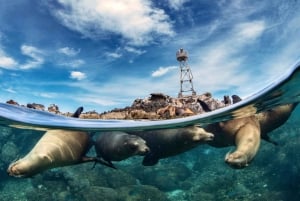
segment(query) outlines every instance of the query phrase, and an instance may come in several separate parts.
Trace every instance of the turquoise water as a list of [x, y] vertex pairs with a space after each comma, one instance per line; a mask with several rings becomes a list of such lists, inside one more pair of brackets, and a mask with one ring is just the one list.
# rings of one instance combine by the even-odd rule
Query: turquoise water
[[[31, 178], [20, 179], [8, 176], [6, 170], [10, 162], [26, 154], [40, 138], [43, 133], [42, 131], [26, 130], [11, 128], [4, 125], [0, 126], [0, 145], [1, 149], [0, 156], [0, 189], [2, 201], [21, 200], [46, 200], [59, 201], [108, 200], [112, 201], [117, 200], [174, 200], [178, 201], [216, 200], [279, 200], [298, 200], [300, 196], [300, 156], [299, 152], [300, 142], [299, 134], [300, 130], [300, 110], [299, 105], [288, 121], [279, 128], [273, 131], [270, 136], [280, 144], [277, 146], [263, 141], [259, 151], [253, 162], [247, 167], [243, 169], [233, 169], [224, 163], [224, 157], [227, 152], [233, 149], [233, 147], [221, 148], [213, 148], [206, 145], [201, 145], [190, 151], [177, 156], [161, 160], [157, 166], [145, 167], [141, 165], [142, 157], [137, 156], [121, 162], [115, 162], [117, 170], [98, 165], [92, 170], [93, 164], [89, 163], [79, 165], [57, 168], [46, 171]], [[90, 155], [96, 154], [91, 149]]]

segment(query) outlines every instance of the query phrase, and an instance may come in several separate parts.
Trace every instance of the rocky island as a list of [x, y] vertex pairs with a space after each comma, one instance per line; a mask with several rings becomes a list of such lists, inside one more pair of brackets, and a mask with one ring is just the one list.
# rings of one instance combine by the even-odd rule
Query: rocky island
[[[107, 111], [100, 113], [94, 110], [92, 111], [83, 112], [80, 116], [80, 118], [87, 119], [149, 119], [153, 120], [160, 119], [167, 119], [178, 118], [198, 114], [224, 107], [231, 104], [231, 100], [229, 96], [224, 96], [224, 99], [220, 101], [220, 100], [213, 98], [211, 93], [207, 92], [200, 95], [184, 96], [176, 98], [160, 93], [151, 93], [149, 97], [142, 99], [135, 99], [131, 105], [123, 108], [116, 108], [110, 111]], [[26, 105], [21, 105], [17, 102], [13, 100], [9, 100], [5, 103], [12, 104], [39, 110], [46, 111], [60, 115], [70, 116], [74, 113], [69, 112], [65, 113], [60, 112], [58, 105], [54, 104], [49, 105], [47, 108], [44, 105], [36, 103], [29, 103]], [[200, 104], [204, 102], [210, 108], [206, 108], [203, 104]]]

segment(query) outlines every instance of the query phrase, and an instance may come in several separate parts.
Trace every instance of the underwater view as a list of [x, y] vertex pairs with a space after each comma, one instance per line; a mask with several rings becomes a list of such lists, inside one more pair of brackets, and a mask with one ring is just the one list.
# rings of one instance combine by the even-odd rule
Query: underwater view
[[[36, 130], [12, 128], [7, 125], [0, 125], [0, 179], [1, 200], [6, 201], [29, 201], [42, 200], [61, 201], [98, 200], [121, 201], [166, 200], [188, 201], [209, 200], [240, 200], [279, 201], [284, 200], [295, 201], [299, 199], [299, 185], [300, 157], [299, 150], [300, 142], [299, 138], [300, 126], [300, 109], [298, 106], [286, 123], [268, 134], [278, 145], [262, 141], [254, 160], [247, 166], [241, 169], [232, 168], [224, 162], [224, 157], [229, 151], [235, 150], [233, 146], [222, 148], [217, 148], [204, 144], [184, 153], [172, 157], [161, 159], [155, 166], [142, 166], [142, 156], [135, 156], [119, 162], [113, 162], [116, 169], [98, 164], [94, 166], [94, 162], [50, 169], [26, 178], [10, 177], [7, 172], [8, 166], [15, 161], [25, 156], [35, 145], [45, 132]], [[86, 154], [91, 156], [96, 155], [94, 147]]]
[[0, 0], [0, 201], [196, 201], [298, 201], [300, 197], [300, 105], [300, 0], [294, 0], [140, 0], [42, 0]]

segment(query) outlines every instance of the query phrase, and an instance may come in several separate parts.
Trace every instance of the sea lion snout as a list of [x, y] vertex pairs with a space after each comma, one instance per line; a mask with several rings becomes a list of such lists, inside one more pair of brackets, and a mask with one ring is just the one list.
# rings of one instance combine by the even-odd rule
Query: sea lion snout
[[140, 149], [140, 155], [145, 155], [150, 152], [150, 148], [146, 146], [145, 146], [141, 148]]
[[137, 137], [132, 145], [132, 149], [135, 149], [136, 150], [136, 154], [139, 155], [145, 155], [150, 152], [150, 148], [146, 145], [146, 141], [142, 140], [138, 138]]

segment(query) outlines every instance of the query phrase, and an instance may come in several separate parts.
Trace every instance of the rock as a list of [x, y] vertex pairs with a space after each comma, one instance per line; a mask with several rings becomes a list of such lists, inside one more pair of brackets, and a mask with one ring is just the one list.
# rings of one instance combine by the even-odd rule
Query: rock
[[15, 101], [11, 99], [9, 100], [5, 103], [15, 105], [19, 105], [18, 102]]
[[57, 105], [53, 104], [51, 104], [48, 108], [48, 112], [49, 112], [53, 113], [58, 114], [60, 113], [59, 108]]
[[117, 191], [111, 188], [96, 186], [92, 186], [88, 188], [83, 190], [81, 193], [84, 199], [84, 200], [91, 201], [100, 201], [98, 200], [105, 201], [121, 201], [121, 200]]
[[139, 170], [132, 169], [133, 172], [142, 184], [151, 185], [155, 186], [161, 190], [164, 191], [171, 191], [177, 189], [179, 189], [183, 187], [182, 185], [184, 181], [188, 179], [191, 175], [191, 171], [183, 164], [181, 163], [171, 164], [173, 163], [169, 163], [167, 164], [154, 166], [145, 168], [142, 172], [139, 168]]
[[41, 104], [33, 103], [28, 103], [27, 106], [29, 108], [35, 109], [43, 111], [45, 110], [45, 106]]
[[130, 186], [126, 186], [122, 187], [119, 189], [120, 193], [120, 197], [122, 198], [122, 201], [167, 201], [169, 200], [165, 194], [156, 188], [152, 186], [144, 185], [134, 185]]
[[[99, 118], [102, 119], [126, 119], [128, 117], [128, 113], [127, 111], [123, 111], [119, 112], [115, 111], [117, 112], [111, 112], [100, 114]], [[81, 119], [81, 116], [80, 117]]]
[[10, 142], [5, 143], [2, 148], [1, 152], [1, 156], [0, 158], [3, 162], [8, 164], [15, 160], [17, 157], [19, 153], [19, 151], [17, 147], [13, 142], [9, 141]]

